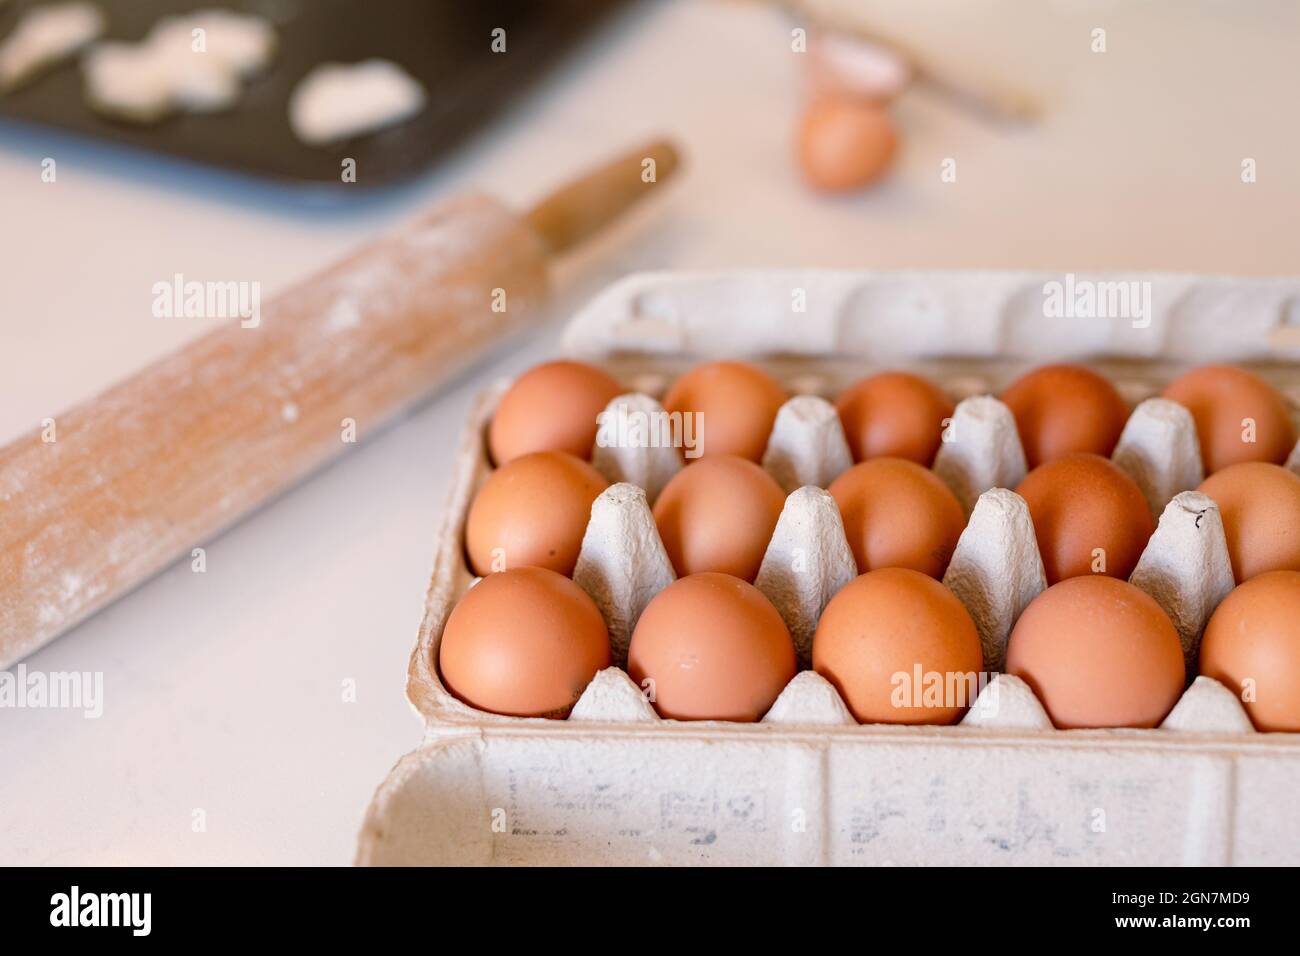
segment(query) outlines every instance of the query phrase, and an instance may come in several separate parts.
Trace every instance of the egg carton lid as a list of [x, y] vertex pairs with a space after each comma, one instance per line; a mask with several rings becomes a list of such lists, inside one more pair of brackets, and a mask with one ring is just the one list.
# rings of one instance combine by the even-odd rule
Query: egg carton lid
[[770, 355], [818, 355], [893, 360], [934, 357], [1045, 361], [1111, 357], [1182, 363], [1221, 362], [1288, 362], [1300, 358], [1300, 278], [1214, 276], [1165, 273], [910, 270], [888, 272], [807, 269], [706, 272], [646, 272], [629, 275], [607, 287], [574, 315], [563, 334], [564, 352], [593, 359], [623, 354], [684, 355], [706, 358]]

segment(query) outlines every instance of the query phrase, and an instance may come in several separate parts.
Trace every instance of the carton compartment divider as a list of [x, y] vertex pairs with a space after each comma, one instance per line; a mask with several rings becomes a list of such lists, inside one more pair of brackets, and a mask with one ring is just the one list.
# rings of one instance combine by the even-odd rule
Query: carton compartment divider
[[[662, 489], [682, 469], [683, 463], [675, 446], [658, 443], [659, 436], [652, 433], [656, 422], [665, 422], [665, 410], [656, 399], [643, 393], [634, 392], [615, 397], [604, 410], [592, 454], [592, 464], [610, 483], [627, 482], [642, 489], [649, 504], [653, 505]], [[634, 427], [633, 422], [646, 428], [645, 444], [632, 444], [621, 441], [621, 430]]]
[[1175, 496], [1163, 510], [1154, 533], [1130, 577], [1130, 582], [1152, 596], [1167, 613], [1179, 634], [1184, 652], [1188, 683], [1192, 681], [1197, 674], [1200, 639], [1214, 610], [1235, 586], [1220, 510], [1213, 500], [1200, 492], [1186, 491]]
[[1194, 420], [1186, 408], [1168, 399], [1148, 398], [1135, 408], [1126, 423], [1112, 456], [1112, 461], [1130, 476], [1142, 491], [1154, 517], [1158, 518], [1176, 494], [1197, 488], [1205, 478]]
[[982, 493], [994, 488], [1016, 488], [1027, 474], [1026, 460], [1014, 418], [1009, 408], [997, 399], [984, 394], [964, 399], [958, 403], [949, 428], [945, 430], [932, 470], [951, 488], [969, 517]]

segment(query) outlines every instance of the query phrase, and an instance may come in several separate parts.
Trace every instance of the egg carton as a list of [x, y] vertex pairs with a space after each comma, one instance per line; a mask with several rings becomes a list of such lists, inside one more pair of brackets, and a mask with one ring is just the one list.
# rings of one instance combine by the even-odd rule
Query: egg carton
[[[788, 622], [802, 668], [759, 724], [662, 720], [620, 665], [639, 612], [674, 577], [649, 507], [680, 464], [672, 450], [596, 446], [592, 461], [613, 483], [595, 503], [573, 578], [593, 597], [608, 622], [615, 665], [597, 674], [565, 721], [495, 716], [465, 705], [443, 687], [435, 665], [442, 628], [455, 602], [473, 582], [462, 542], [469, 503], [489, 470], [483, 433], [505, 384], [487, 393], [472, 412], [460, 450], [422, 622], [408, 670], [407, 698], [426, 724], [423, 745], [400, 761], [374, 795], [358, 841], [358, 864], [1300, 864], [1300, 820], [1290, 808], [1300, 777], [1300, 734], [1256, 733], [1235, 693], [1194, 670], [1204, 622], [1233, 584], [1221, 522], [1213, 501], [1193, 491], [1203, 476], [1195, 431], [1185, 409], [1156, 396], [1167, 380], [1194, 363], [1229, 361], [1252, 367], [1300, 407], [1300, 281], [1143, 275], [1068, 276], [1070, 283], [1149, 283], [1149, 313], [1138, 320], [1043, 318], [1044, 288], [1068, 277], [1028, 273], [751, 272], [633, 276], [609, 288], [571, 321], [564, 339], [566, 354], [605, 366], [632, 389], [610, 405], [651, 413], [672, 376], [699, 361], [729, 356], [759, 361], [796, 393], [779, 412], [763, 463], [789, 494], [755, 582]], [[1046, 582], [1026, 505], [1013, 491], [1026, 466], [1012, 415], [992, 394], [1033, 363], [1086, 360], [1110, 377], [1135, 408], [1112, 457], [1140, 486], [1159, 524], [1130, 579], [1165, 607], [1180, 634], [1190, 686], [1159, 729], [1056, 730], [1027, 684], [1000, 672], [988, 682], [960, 724], [948, 727], [857, 724], [832, 684], [807, 668], [815, 620], [835, 592], [857, 574], [836, 506], [824, 488], [851, 460], [830, 398], [849, 382], [880, 368], [908, 368], [932, 378], [960, 400], [934, 466], [970, 515], [943, 581], [967, 606], [982, 638], [986, 670], [1000, 671], [1011, 625]], [[1288, 464], [1300, 472], [1300, 448]]]

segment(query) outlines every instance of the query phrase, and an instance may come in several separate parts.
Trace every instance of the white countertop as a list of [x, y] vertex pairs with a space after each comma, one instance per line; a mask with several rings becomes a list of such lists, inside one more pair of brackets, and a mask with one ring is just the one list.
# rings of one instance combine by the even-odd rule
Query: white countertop
[[[215, 279], [258, 278], [269, 293], [426, 205], [465, 186], [481, 185], [521, 205], [590, 163], [657, 132], [678, 137], [688, 164], [674, 190], [563, 268], [557, 318], [605, 282], [636, 269], [774, 266], [1126, 268], [1261, 274], [1300, 273], [1294, 230], [1300, 199], [1300, 155], [1286, 91], [1265, 87], [1233, 109], [1233, 97], [1251, 88], [1251, 50], [1225, 44], [1216, 63], [1170, 63], [1179, 50], [1146, 48], [1148, 83], [1113, 89], [1087, 75], [1098, 63], [1062, 64], [1070, 79], [1042, 122], [1026, 129], [989, 125], [923, 88], [909, 91], [896, 106], [905, 146], [893, 178], [873, 192], [845, 199], [823, 199], [802, 188], [791, 164], [791, 133], [800, 99], [799, 62], [790, 50], [789, 21], [760, 4], [681, 2], [650, 4], [617, 20], [528, 99], [412, 187], [341, 207], [307, 206], [265, 187], [32, 130], [0, 129], [0, 441], [8, 440], [206, 330], [202, 321], [151, 317], [150, 286], [174, 273]], [[67, 710], [0, 710], [0, 864], [348, 863], [369, 796], [396, 759], [418, 743], [421, 727], [403, 698], [406, 661], [418, 625], [454, 443], [472, 398], [486, 383], [555, 353], [555, 323], [212, 542], [203, 575], [182, 562], [26, 660], [29, 670], [103, 672], [104, 712], [98, 720]], [[1241, 158], [1257, 158], [1259, 182], [1240, 182]], [[957, 158], [958, 182], [941, 182], [940, 163]], [[40, 182], [44, 157], [57, 160], [57, 182]]]

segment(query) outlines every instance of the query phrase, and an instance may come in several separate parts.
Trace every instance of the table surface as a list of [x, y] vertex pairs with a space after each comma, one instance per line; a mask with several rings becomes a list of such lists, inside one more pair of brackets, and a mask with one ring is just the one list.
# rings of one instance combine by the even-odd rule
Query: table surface
[[[542, 87], [434, 172], [408, 187], [339, 204], [288, 196], [276, 189], [28, 129], [0, 128], [0, 441], [7, 441], [210, 328], [202, 320], [152, 318], [149, 289], [161, 277], [258, 277], [268, 294], [443, 196], [475, 184], [522, 205], [583, 166], [652, 134], [668, 132], [685, 146], [688, 164], [675, 188], [565, 265], [551, 317], [534, 334], [217, 539], [208, 542], [205, 574], [182, 561], [25, 661], [28, 670], [103, 672], [104, 707], [99, 720], [68, 710], [0, 710], [0, 864], [348, 864], [367, 801], [395, 760], [418, 743], [421, 727], [403, 698], [406, 660], [417, 629], [456, 437], [472, 400], [486, 384], [554, 354], [562, 317], [608, 280], [638, 269], [790, 266], [1112, 268], [1267, 274], [1296, 274], [1295, 210], [1300, 207], [1300, 142], [1282, 93], [1250, 71], [1277, 63], [1228, 42], [1210, 64], [1147, 32], [1140, 52], [1113, 28], [1111, 60], [1087, 58], [1087, 18], [1061, 21], [1083, 52], [1062, 66], [1045, 117], [1030, 127], [991, 123], [923, 85], [908, 92], [894, 108], [906, 145], [889, 182], [861, 196], [829, 199], [803, 189], [791, 164], [791, 133], [803, 93], [801, 62], [790, 50], [791, 20], [763, 5], [685, 0], [647, 4], [616, 19]], [[1258, 182], [1241, 182], [1241, 161], [1256, 158]], [[944, 159], [957, 159], [957, 182], [940, 179]], [[40, 181], [45, 158], [57, 162], [55, 183]]]

